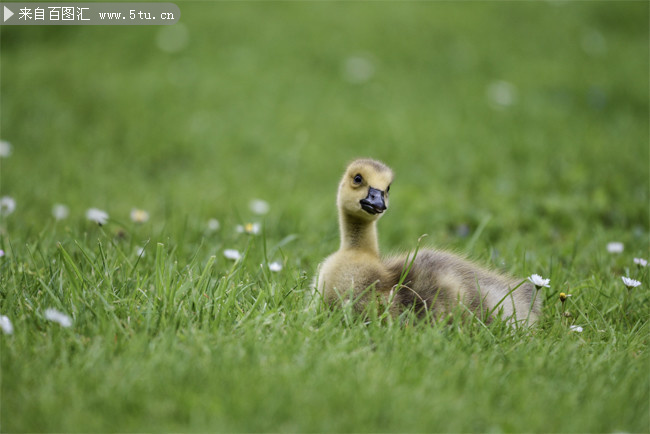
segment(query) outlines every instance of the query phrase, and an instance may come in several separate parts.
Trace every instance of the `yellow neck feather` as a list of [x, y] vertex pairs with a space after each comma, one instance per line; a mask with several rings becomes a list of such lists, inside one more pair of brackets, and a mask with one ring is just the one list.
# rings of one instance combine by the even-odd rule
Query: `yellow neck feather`
[[361, 250], [374, 254], [378, 257], [379, 253], [376, 226], [375, 221], [367, 221], [353, 217], [341, 212], [339, 216], [340, 231], [341, 237], [341, 250], [346, 250], [350, 249]]

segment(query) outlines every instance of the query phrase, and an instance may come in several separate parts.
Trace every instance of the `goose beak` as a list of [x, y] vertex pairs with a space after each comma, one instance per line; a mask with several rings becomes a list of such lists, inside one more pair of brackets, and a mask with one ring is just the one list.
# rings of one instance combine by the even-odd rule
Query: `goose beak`
[[373, 215], [383, 213], [387, 208], [385, 204], [384, 197], [384, 192], [380, 190], [370, 187], [366, 198], [361, 200], [360, 202], [362, 209], [369, 213]]

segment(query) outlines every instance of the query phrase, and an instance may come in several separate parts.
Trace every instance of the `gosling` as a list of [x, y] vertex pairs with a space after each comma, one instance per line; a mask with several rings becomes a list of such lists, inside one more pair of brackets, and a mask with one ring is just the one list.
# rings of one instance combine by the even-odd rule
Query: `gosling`
[[337, 199], [340, 233], [340, 249], [320, 263], [317, 281], [317, 290], [328, 305], [335, 306], [343, 302], [350, 302], [357, 311], [364, 311], [369, 303], [378, 302], [388, 307], [390, 314], [396, 316], [407, 309], [414, 309], [418, 316], [425, 316], [429, 311], [435, 320], [449, 316], [462, 304], [470, 312], [485, 321], [490, 321], [499, 315], [511, 323], [531, 325], [538, 320], [541, 308], [541, 302], [532, 283], [490, 271], [452, 253], [436, 250], [419, 250], [415, 258], [405, 255], [382, 258], [379, 252], [376, 223], [388, 208], [390, 186], [394, 177], [392, 170], [381, 162], [370, 159], [358, 159], [349, 164], [339, 184]]

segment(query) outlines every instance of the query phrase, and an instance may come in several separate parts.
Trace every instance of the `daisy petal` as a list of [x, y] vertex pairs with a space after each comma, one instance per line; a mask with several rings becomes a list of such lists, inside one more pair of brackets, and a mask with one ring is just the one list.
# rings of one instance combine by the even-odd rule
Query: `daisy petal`
[[641, 282], [624, 276], [623, 275], [622, 280], [625, 286], [629, 288], [633, 288], [637, 287], [641, 285]]
[[535, 285], [538, 289], [544, 287], [551, 287], [549, 286], [550, 282], [550, 279], [545, 279], [541, 276], [537, 274], [532, 274], [528, 279], [529, 281]]
[[56, 310], [56, 309], [49, 308], [45, 311], [44, 315], [47, 320], [55, 322], [66, 328], [71, 326], [72, 322], [69, 316]]
[[4, 333], [9, 335], [13, 334], [13, 326], [10, 320], [7, 316], [1, 315], [0, 316], [0, 327], [3, 331]]
[[223, 252], [224, 256], [228, 259], [236, 261], [240, 259], [241, 255], [239, 251], [234, 249], [225, 249]]
[[105, 224], [108, 220], [109, 216], [105, 211], [95, 208], [89, 208], [86, 213], [86, 217], [87, 219], [96, 223], [101, 226]]

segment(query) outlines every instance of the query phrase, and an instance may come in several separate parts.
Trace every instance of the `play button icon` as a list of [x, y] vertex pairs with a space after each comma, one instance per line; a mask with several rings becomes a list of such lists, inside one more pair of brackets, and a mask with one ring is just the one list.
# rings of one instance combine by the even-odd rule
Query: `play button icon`
[[14, 15], [14, 13], [9, 9], [5, 6], [4, 7], [4, 11], [3, 16], [4, 14], [3, 22], [6, 22], [10, 17]]

